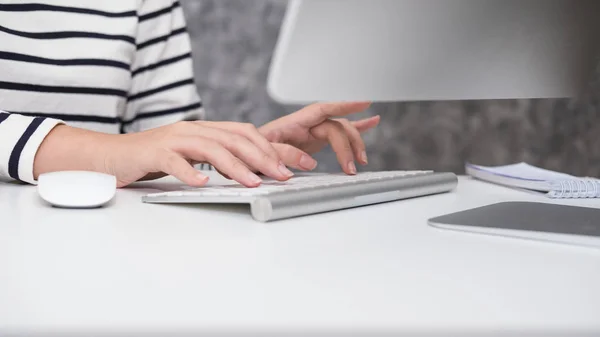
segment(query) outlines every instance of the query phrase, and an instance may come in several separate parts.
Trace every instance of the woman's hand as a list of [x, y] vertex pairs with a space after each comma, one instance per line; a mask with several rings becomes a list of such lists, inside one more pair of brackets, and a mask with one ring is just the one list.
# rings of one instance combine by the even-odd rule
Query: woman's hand
[[212, 164], [220, 172], [246, 186], [253, 187], [260, 185], [261, 179], [253, 172], [258, 172], [281, 181], [289, 179], [293, 174], [285, 166], [311, 171], [318, 163], [309, 155], [316, 152], [326, 145], [331, 144], [344, 171], [349, 174], [356, 174], [355, 157], [362, 165], [367, 163], [364, 145], [360, 133], [376, 126], [379, 122], [378, 116], [355, 122], [332, 118], [360, 112], [369, 107], [368, 103], [313, 104], [297, 112], [267, 124], [258, 130], [251, 124], [228, 122], [182, 122], [138, 133], [123, 135], [110, 135], [62, 125], [55, 127], [41, 144], [34, 161], [34, 175], [36, 179], [41, 173], [66, 170], [85, 170], [103, 172], [116, 176], [120, 188], [142, 179], [170, 174], [191, 186], [203, 186], [209, 178], [194, 168], [192, 164], [204, 162]]
[[[120, 187], [124, 186], [160, 172], [172, 175], [191, 186], [203, 186], [209, 178], [192, 167], [193, 163], [208, 162], [224, 174], [246, 186], [253, 187], [260, 185], [261, 180], [253, 171], [260, 172], [267, 176], [281, 181], [289, 179], [293, 174], [286, 168], [276, 148], [250, 124], [227, 122], [181, 122], [143, 132], [125, 135], [110, 135], [93, 132], [62, 125], [55, 128], [46, 138], [39, 149], [34, 162], [34, 178], [45, 172], [65, 170], [87, 170], [103, 172], [116, 176]], [[299, 150], [285, 148], [285, 154], [298, 158], [306, 154]], [[282, 145], [276, 145], [281, 151]]]
[[[364, 165], [368, 162], [365, 145], [360, 134], [379, 125], [380, 117], [376, 116], [353, 122], [343, 118], [333, 118], [361, 112], [368, 108], [371, 103], [363, 102], [354, 103], [323, 103], [310, 105], [294, 113], [271, 122], [258, 129], [270, 142], [289, 145], [279, 150], [280, 156], [283, 156], [286, 151], [293, 152], [292, 146], [309, 154], [319, 152], [327, 144], [331, 145], [344, 172], [348, 174], [356, 174], [355, 160]], [[288, 155], [285, 161], [288, 165], [307, 170], [314, 168], [310, 166], [310, 159], [299, 157], [292, 161], [292, 155]]]

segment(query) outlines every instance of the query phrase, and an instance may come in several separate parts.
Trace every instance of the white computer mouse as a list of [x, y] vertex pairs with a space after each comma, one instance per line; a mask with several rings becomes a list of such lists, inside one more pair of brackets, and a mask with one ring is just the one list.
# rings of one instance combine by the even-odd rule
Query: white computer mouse
[[116, 191], [116, 177], [102, 173], [87, 171], [62, 171], [42, 174], [38, 178], [38, 192], [41, 198], [52, 205], [57, 207], [70, 208], [94, 208], [103, 206], [114, 198]]

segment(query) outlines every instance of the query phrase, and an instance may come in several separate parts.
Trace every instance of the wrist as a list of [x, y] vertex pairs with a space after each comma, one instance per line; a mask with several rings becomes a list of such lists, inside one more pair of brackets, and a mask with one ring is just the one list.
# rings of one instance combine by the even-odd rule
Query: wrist
[[33, 169], [34, 179], [38, 178], [40, 174], [51, 172], [69, 170], [80, 170], [110, 173], [108, 164], [110, 153], [111, 145], [117, 135], [105, 134], [72, 127], [65, 125], [57, 125], [46, 137], [40, 146], [35, 156]]

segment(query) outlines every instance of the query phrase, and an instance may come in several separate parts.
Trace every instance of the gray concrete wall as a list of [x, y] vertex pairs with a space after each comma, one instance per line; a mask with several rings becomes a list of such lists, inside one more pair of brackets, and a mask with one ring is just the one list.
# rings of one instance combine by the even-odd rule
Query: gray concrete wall
[[[382, 126], [366, 136], [370, 159], [369, 170], [390, 169], [430, 169], [462, 172], [465, 160], [490, 166], [524, 161], [544, 167], [581, 175], [600, 176], [600, 94], [586, 101], [555, 100], [484, 101], [480, 102], [438, 102], [375, 104], [368, 114], [382, 114]], [[182, 0], [188, 23], [195, 54], [195, 69], [198, 86], [210, 119], [248, 121], [258, 125], [292, 111], [297, 107], [282, 106], [269, 99], [265, 87], [266, 78], [270, 60], [286, 4], [286, 0]], [[334, 157], [327, 151], [317, 156], [320, 171], [338, 170]], [[600, 92], [600, 85], [592, 91]]]

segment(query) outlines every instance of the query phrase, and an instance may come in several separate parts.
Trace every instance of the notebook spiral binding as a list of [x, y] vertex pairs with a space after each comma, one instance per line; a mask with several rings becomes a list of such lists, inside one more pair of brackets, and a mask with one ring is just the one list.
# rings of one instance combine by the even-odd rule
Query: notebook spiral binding
[[600, 180], [594, 179], [573, 179], [567, 180], [556, 181], [551, 184], [551, 190], [548, 195], [549, 197], [558, 199], [563, 198], [581, 199], [584, 198], [600, 198]]

